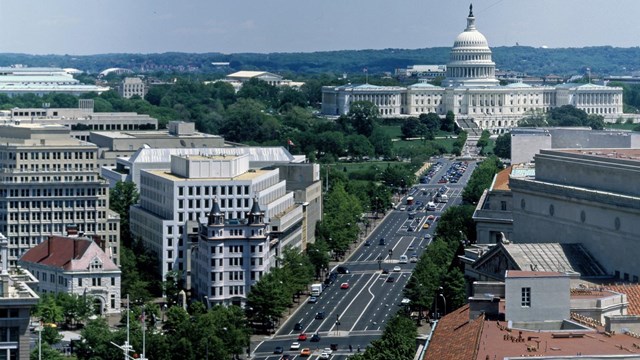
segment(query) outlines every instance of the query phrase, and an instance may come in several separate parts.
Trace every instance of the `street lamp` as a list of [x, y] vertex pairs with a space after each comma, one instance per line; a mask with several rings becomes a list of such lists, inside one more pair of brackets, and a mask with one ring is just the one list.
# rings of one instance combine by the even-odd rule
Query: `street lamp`
[[36, 327], [36, 331], [38, 332], [38, 359], [40, 360], [42, 359], [41, 344], [42, 340], [41, 339], [41, 333], [43, 329], [43, 325], [41, 320], [40, 323], [38, 327]]
[[446, 314], [446, 300], [445, 296], [441, 293], [438, 295], [443, 299], [444, 307], [443, 314], [447, 315]]
[[378, 263], [379, 267], [379, 270], [381, 270], [382, 257], [381, 253], [377, 258]]

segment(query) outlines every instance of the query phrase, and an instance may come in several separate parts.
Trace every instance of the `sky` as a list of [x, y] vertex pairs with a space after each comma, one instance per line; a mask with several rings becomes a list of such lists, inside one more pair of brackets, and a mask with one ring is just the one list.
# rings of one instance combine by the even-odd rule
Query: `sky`
[[[0, 53], [55, 54], [86, 55], [112, 53], [213, 52], [229, 53], [252, 52], [261, 53], [398, 48], [414, 49], [452, 45], [455, 38], [466, 26], [469, 1], [452, 0], [189, 0], [0, 0]], [[546, 46], [552, 48], [594, 46], [634, 47], [640, 45], [639, 29], [640, 0], [478, 0], [473, 2], [477, 28], [487, 37], [490, 46], [512, 46], [517, 44], [537, 47]]]

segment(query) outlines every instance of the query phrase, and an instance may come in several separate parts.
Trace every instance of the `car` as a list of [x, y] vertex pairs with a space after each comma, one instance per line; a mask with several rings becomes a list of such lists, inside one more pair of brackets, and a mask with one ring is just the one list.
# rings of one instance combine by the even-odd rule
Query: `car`
[[383, 268], [382, 270], [382, 274], [389, 274], [389, 270], [387, 268]]
[[368, 240], [367, 239], [364, 243], [364, 246], [370, 246], [371, 244], [372, 243]]
[[337, 273], [340, 274], [349, 274], [349, 269], [346, 267], [342, 266], [338, 266], [336, 269]]
[[431, 234], [427, 234], [423, 237], [426, 239], [431, 239], [432, 237], [432, 235]]
[[325, 315], [325, 312], [323, 311], [319, 311], [321, 312], [317, 312], [315, 316], [315, 319], [324, 319]]
[[427, 221], [432, 221], [436, 218], [435, 217], [434, 215], [430, 215], [427, 217]]
[[330, 359], [331, 355], [325, 352], [322, 352], [319, 357], [319, 359]]
[[401, 255], [400, 256], [398, 262], [400, 264], [406, 264], [408, 262], [408, 258], [407, 255], [403, 255], [405, 254]]
[[298, 340], [301, 341], [305, 341], [307, 340], [307, 336], [306, 333], [303, 332], [298, 335]]
[[300, 349], [300, 343], [298, 342], [293, 342], [290, 347], [290, 350], [296, 350]]
[[302, 326], [301, 322], [297, 322], [294, 326], [294, 331], [298, 331], [302, 330], [303, 326]]
[[399, 266], [394, 266], [393, 271], [394, 272], [399, 272], [401, 271], [401, 267]]
[[308, 348], [303, 348], [300, 352], [300, 356], [303, 357], [307, 357], [311, 355], [311, 350]]
[[423, 229], [429, 229], [430, 225], [429, 223], [425, 222], [423, 225]]
[[395, 281], [395, 277], [391, 276], [389, 276], [388, 278], [387, 276], [386, 282], [387, 282], [391, 283]]
[[316, 333], [312, 335], [310, 339], [311, 342], [319, 342], [321, 339], [320, 335], [317, 333]]
[[341, 289], [349, 289], [349, 283], [345, 282], [343, 282], [340, 286]]
[[291, 358], [289, 354], [283, 354], [283, 356], [279, 359], [282, 360], [290, 360]]
[[408, 247], [407, 252], [413, 252], [415, 251], [415, 247], [412, 245]]
[[334, 351], [337, 351], [338, 349], [338, 344], [336, 343], [331, 343], [330, 345], [330, 349]]
[[400, 303], [402, 305], [408, 305], [411, 301], [411, 300], [407, 298], [403, 298]]
[[407, 229], [408, 232], [413, 232], [415, 230], [413, 226], [409, 226]]
[[317, 303], [317, 299], [318, 300], [316, 296], [311, 296], [310, 298], [309, 296], [308, 303], [313, 304]]
[[380, 238], [379, 241], [379, 245], [383, 245], [384, 247], [385, 243], [385, 239], [384, 238]]
[[276, 346], [273, 353], [276, 354], [283, 354], [283, 348], [280, 346]]

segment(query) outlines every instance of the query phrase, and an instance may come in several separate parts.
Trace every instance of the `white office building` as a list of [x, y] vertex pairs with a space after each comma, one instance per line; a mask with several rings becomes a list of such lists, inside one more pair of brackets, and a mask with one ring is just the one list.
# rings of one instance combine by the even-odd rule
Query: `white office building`
[[[273, 256], [278, 256], [281, 249], [288, 245], [304, 249], [306, 242], [314, 240], [308, 238], [309, 228], [314, 229], [317, 219], [308, 217], [321, 215], [320, 193], [313, 191], [302, 192], [287, 190], [287, 184], [277, 167], [250, 168], [250, 156], [239, 150], [237, 155], [230, 154], [212, 155], [171, 155], [170, 162], [162, 169], [139, 170], [140, 203], [132, 208], [130, 220], [133, 235], [140, 238], [157, 255], [162, 276], [173, 270], [190, 271], [191, 267], [189, 263], [191, 246], [197, 240], [200, 224], [205, 223], [215, 198], [227, 221], [243, 221], [256, 200], [264, 214], [264, 219], [269, 225], [269, 230], [272, 240], [269, 248], [263, 250]], [[313, 171], [307, 188], [312, 189], [320, 188], [319, 171]], [[310, 168], [317, 170], [317, 164], [306, 164]], [[307, 206], [314, 210], [307, 212]]]

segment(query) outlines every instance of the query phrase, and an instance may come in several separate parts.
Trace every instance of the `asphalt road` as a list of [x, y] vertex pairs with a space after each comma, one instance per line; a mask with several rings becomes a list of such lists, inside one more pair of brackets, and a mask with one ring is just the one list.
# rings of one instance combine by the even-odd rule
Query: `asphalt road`
[[[426, 204], [442, 186], [447, 185], [448, 203], [438, 203], [435, 211], [418, 211], [414, 219], [408, 219], [408, 211], [391, 210], [382, 222], [368, 235], [369, 246], [364, 243], [341, 265], [349, 268], [350, 274], [338, 274], [335, 282], [324, 289], [315, 304], [307, 303], [300, 306], [278, 330], [275, 334], [256, 345], [253, 349], [253, 359], [279, 360], [282, 355], [272, 353], [277, 346], [282, 347], [285, 354], [289, 354], [291, 359], [300, 359], [300, 350], [290, 350], [292, 342], [300, 342], [300, 349], [309, 348], [313, 354], [308, 359], [318, 359], [323, 350], [333, 344], [337, 344], [338, 349], [333, 352], [331, 359], [346, 359], [350, 353], [349, 345], [355, 354], [359, 348], [363, 351], [374, 340], [380, 337], [387, 321], [401, 308], [400, 302], [403, 298], [403, 290], [416, 264], [410, 262], [403, 264], [399, 263], [399, 257], [405, 253], [409, 258], [415, 252], [419, 257], [432, 240], [436, 222], [427, 229], [423, 228], [429, 215], [439, 216], [447, 207], [461, 202], [461, 192], [476, 164], [470, 162], [464, 174], [456, 184], [437, 184], [438, 180], [446, 173], [451, 163], [447, 160], [440, 160], [445, 164], [433, 177], [430, 184], [417, 184], [402, 198], [405, 205], [407, 196], [413, 196], [414, 200]], [[319, 342], [310, 342], [311, 334], [317, 334], [321, 337]], [[303, 331], [309, 338], [305, 341], [299, 341], [298, 336]], [[324, 312], [324, 319], [315, 319], [317, 312]], [[349, 283], [349, 289], [340, 289], [341, 283]], [[296, 323], [300, 323], [303, 330], [294, 330]], [[385, 245], [380, 245], [380, 238], [384, 238]], [[387, 269], [390, 274], [383, 274], [382, 269]], [[394, 277], [393, 283], [386, 280], [390, 277]], [[399, 271], [393, 271], [396, 266], [400, 267]]]

